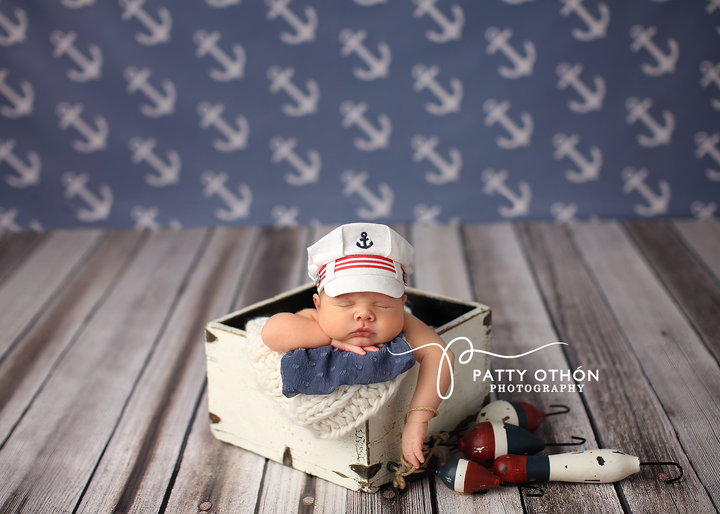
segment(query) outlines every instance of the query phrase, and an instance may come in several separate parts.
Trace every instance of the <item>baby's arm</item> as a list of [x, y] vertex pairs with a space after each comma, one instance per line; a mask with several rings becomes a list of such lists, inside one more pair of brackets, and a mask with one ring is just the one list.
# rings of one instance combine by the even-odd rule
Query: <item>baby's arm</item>
[[[407, 341], [414, 350], [414, 355], [420, 366], [415, 391], [410, 404], [410, 408], [419, 407], [430, 407], [436, 410], [443, 399], [438, 395], [438, 372], [440, 376], [439, 390], [445, 395], [450, 384], [452, 370], [447, 361], [443, 361], [443, 350], [445, 344], [435, 331], [411, 314], [406, 314], [404, 330], [407, 334]], [[402, 447], [405, 458], [418, 469], [424, 458], [422, 452], [423, 442], [427, 434], [428, 422], [433, 416], [432, 411], [416, 410], [409, 413], [402, 437]], [[451, 366], [454, 361], [454, 354], [448, 349], [446, 354], [450, 361]], [[432, 345], [425, 348], [420, 347], [434, 343], [441, 346]]]
[[278, 352], [286, 352], [300, 348], [315, 348], [331, 344], [331, 338], [324, 333], [318, 323], [314, 309], [307, 309], [294, 313], [278, 313], [269, 318], [262, 330], [261, 335], [263, 342], [271, 349]]

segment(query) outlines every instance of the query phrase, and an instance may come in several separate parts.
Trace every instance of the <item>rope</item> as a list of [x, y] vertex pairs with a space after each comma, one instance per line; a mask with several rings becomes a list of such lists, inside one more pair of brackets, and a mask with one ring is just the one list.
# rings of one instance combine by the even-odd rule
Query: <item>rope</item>
[[[449, 432], [441, 432], [434, 436], [428, 444], [423, 444], [423, 451], [424, 461], [419, 468], [414, 467], [402, 454], [400, 464], [395, 467], [395, 477], [393, 480], [393, 487], [400, 490], [405, 489], [406, 485], [405, 477], [417, 473], [422, 473], [433, 470], [427, 468], [432, 456], [436, 457], [439, 462], [438, 467], [442, 467], [445, 463], [445, 454], [438, 450], [439, 444], [446, 444], [450, 438]], [[399, 434], [400, 439], [403, 434]]]

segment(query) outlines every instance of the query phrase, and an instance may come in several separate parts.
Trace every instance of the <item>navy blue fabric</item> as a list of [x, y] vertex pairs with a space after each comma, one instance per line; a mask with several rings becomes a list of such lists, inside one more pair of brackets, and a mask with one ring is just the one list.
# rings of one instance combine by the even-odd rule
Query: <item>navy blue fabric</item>
[[352, 352], [339, 350], [329, 345], [312, 349], [299, 349], [288, 352], [281, 358], [281, 372], [283, 383], [283, 394], [287, 397], [293, 397], [300, 393], [305, 394], [322, 395], [329, 394], [342, 385], [370, 384], [388, 381], [409, 370], [416, 363], [412, 352], [401, 355], [392, 355], [410, 351], [411, 347], [404, 338], [404, 332], [375, 352], [367, 352], [365, 356]]

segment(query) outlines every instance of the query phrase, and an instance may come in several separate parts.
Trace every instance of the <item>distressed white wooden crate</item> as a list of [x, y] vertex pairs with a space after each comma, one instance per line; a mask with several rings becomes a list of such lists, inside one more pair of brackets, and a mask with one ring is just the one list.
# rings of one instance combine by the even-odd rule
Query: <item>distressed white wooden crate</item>
[[[213, 321], [206, 325], [206, 345], [209, 405], [212, 432], [218, 439], [353, 490], [375, 492], [382, 485], [392, 480], [394, 476], [387, 463], [400, 461], [401, 447], [398, 436], [403, 427], [403, 417], [413, 394], [419, 365], [408, 372], [394, 397], [371, 419], [353, 432], [336, 440], [320, 440], [310, 430], [296, 424], [287, 418], [281, 405], [266, 395], [257, 383], [255, 369], [247, 356], [245, 326], [248, 320], [281, 312], [293, 312], [312, 306], [312, 295], [315, 291], [315, 284], [308, 284]], [[408, 288], [406, 292], [414, 314], [435, 329], [446, 343], [461, 335], [470, 339], [475, 349], [490, 351], [491, 311], [482, 304], [444, 297]], [[481, 380], [473, 381], [473, 370], [480, 370], [480, 378], [489, 366], [489, 356], [476, 352], [468, 364], [459, 364], [456, 357], [469, 348], [467, 342], [458, 341], [451, 347], [456, 356], [453, 394], [439, 407], [440, 415], [430, 421], [428, 435], [454, 429], [470, 416], [474, 417], [488, 400], [489, 386]]]

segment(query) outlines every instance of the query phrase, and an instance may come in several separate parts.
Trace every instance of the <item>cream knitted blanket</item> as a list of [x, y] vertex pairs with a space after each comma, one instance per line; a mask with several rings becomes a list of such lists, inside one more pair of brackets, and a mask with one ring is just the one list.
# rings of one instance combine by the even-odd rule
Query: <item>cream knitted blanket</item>
[[356, 429], [377, 412], [394, 394], [405, 374], [401, 374], [391, 381], [367, 385], [344, 385], [327, 395], [309, 395], [299, 394], [291, 398], [285, 397], [282, 393], [282, 380], [280, 372], [280, 360], [284, 354], [270, 349], [262, 342], [261, 331], [268, 318], [264, 317], [251, 320], [246, 325], [247, 348], [249, 357], [255, 368], [258, 383], [266, 394], [281, 404], [289, 418], [300, 425], [309, 428], [321, 439], [336, 439]]

